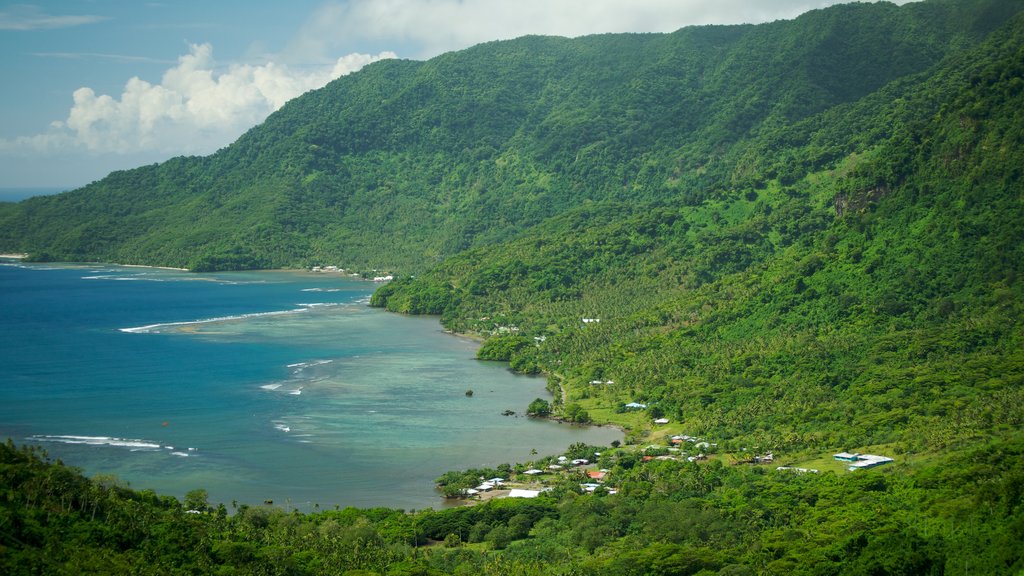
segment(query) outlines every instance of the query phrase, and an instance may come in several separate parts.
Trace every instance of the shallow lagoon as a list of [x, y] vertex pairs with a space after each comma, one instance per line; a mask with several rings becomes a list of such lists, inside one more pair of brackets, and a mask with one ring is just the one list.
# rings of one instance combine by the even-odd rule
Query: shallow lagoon
[[92, 474], [113, 474], [135, 486], [181, 497], [192, 488], [207, 488], [213, 502], [261, 503], [265, 500], [302, 509], [341, 506], [386, 506], [409, 509], [443, 505], [431, 481], [446, 470], [529, 461], [533, 450], [542, 455], [557, 453], [575, 441], [606, 445], [622, 435], [612, 428], [587, 428], [501, 415], [506, 409], [521, 413], [532, 398], [548, 396], [542, 379], [512, 375], [503, 364], [474, 361], [476, 342], [444, 333], [435, 318], [405, 317], [366, 307], [374, 284], [333, 275], [287, 272], [205, 274], [111, 266], [0, 265], [0, 347], [0, 433], [20, 443], [41, 444], [53, 455]]

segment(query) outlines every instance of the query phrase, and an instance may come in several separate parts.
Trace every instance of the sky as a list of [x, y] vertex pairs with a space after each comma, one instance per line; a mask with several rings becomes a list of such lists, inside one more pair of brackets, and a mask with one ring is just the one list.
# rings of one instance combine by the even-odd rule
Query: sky
[[381, 58], [425, 59], [482, 42], [538, 34], [572, 37], [605, 32], [670, 32], [689, 25], [756, 23], [792, 18], [809, 10], [839, 3], [835, 0], [295, 0], [280, 2], [252, 0], [57, 0], [20, 3], [0, 0], [0, 188], [78, 188], [115, 171], [158, 162], [180, 155], [207, 155], [231, 143], [290, 99]]

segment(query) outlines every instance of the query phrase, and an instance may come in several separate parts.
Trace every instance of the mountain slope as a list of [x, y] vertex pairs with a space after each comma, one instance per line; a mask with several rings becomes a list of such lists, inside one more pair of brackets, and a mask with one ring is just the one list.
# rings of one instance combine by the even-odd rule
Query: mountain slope
[[[434, 511], [345, 510], [306, 515], [243, 506], [231, 517], [191, 493], [186, 505], [82, 478], [31, 453], [0, 446], [0, 509], [6, 522], [0, 564], [13, 573], [84, 572], [114, 565], [138, 572], [585, 574], [1016, 574], [1024, 568], [1024, 432], [1024, 22], [1020, 2], [932, 0], [918, 3], [842, 5], [771, 25], [685, 29], [669, 35], [615, 35], [577, 39], [533, 38], [488, 44], [425, 62], [383, 62], [293, 102], [230, 147], [209, 158], [183, 159], [121, 173], [61, 197], [0, 206], [0, 247], [44, 255], [219, 267], [327, 262], [400, 267], [408, 274], [378, 290], [372, 303], [402, 313], [438, 313], [448, 328], [485, 335], [479, 357], [508, 361], [515, 370], [547, 373], [558, 417], [613, 422], [627, 427], [626, 448], [572, 446], [566, 455], [599, 453], [607, 487], [586, 495], [571, 471], [535, 501], [511, 499]], [[657, 460], [675, 432], [702, 436], [715, 453], [708, 463]], [[889, 466], [849, 473], [830, 456], [841, 449], [893, 455]], [[767, 451], [778, 463], [823, 470], [818, 474], [749, 464]], [[624, 404], [636, 401], [649, 407], [630, 413]], [[499, 472], [471, 471], [473, 481]]]
[[1020, 2], [961, 3], [937, 1], [898, 7], [888, 4], [852, 4], [811, 12], [795, 20], [764, 25], [687, 28], [672, 34], [604, 35], [572, 40], [536, 37], [486, 44], [423, 62], [383, 61], [293, 101], [224, 150], [206, 158], [185, 158], [114, 174], [80, 190], [50, 198], [38, 198], [0, 209], [0, 250], [29, 252], [39, 259], [104, 260], [209, 269], [295, 266], [324, 263], [415, 271], [467, 248], [495, 243], [588, 200], [646, 201], [683, 195], [690, 204], [700, 202], [709, 187], [721, 186], [722, 155], [761, 130], [792, 122], [871, 93], [889, 81], [928, 68], [950, 52], [975, 43]]
[[[892, 84], [861, 100], [756, 138], [733, 151], [740, 174], [697, 208], [671, 201], [639, 205], [595, 203], [549, 220], [508, 243], [467, 251], [416, 277], [401, 280], [379, 290], [373, 303], [399, 312], [438, 313], [449, 328], [492, 335], [482, 354], [511, 361], [515, 369], [545, 372], [576, 401], [609, 419], [611, 407], [638, 400], [701, 433], [741, 445], [778, 450], [893, 444], [902, 451], [939, 449], [1023, 423], [1024, 345], [1024, 218], [1021, 131], [1024, 126], [1024, 18], [1016, 17], [979, 48], [955, 56], [926, 75]], [[613, 380], [615, 385], [591, 386], [594, 380]]]

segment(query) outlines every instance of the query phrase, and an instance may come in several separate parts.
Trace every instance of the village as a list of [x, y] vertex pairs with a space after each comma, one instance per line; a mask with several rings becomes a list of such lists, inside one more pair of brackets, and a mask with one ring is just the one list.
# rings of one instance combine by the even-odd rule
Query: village
[[[566, 454], [542, 458], [528, 463], [512, 466], [504, 465], [495, 471], [505, 476], [476, 476], [470, 487], [464, 474], [461, 479], [464, 486], [447, 485], [447, 481], [457, 477], [446, 475], [438, 479], [438, 488], [450, 499], [469, 505], [501, 498], [535, 498], [558, 487], [570, 486], [580, 493], [615, 495], [618, 489], [613, 468], [624, 459], [632, 459], [631, 465], [642, 465], [654, 461], [697, 462], [719, 459], [732, 465], [773, 466], [777, 459], [772, 451], [738, 456], [718, 453], [718, 445], [699, 437], [686, 434], [665, 434], [663, 443], [652, 443], [633, 449], [621, 448], [616, 441], [610, 450], [604, 451], [581, 445], [571, 445]], [[893, 457], [842, 451], [832, 455], [832, 461], [845, 463], [847, 472], [869, 469], [893, 462]], [[815, 474], [822, 472], [817, 468], [782, 465], [773, 467], [774, 471]], [[657, 418], [651, 421], [656, 427], [671, 424], [668, 418]], [[643, 403], [625, 404], [628, 410], [641, 410], [647, 408]], [[837, 472], [842, 470], [833, 468], [827, 471]]]

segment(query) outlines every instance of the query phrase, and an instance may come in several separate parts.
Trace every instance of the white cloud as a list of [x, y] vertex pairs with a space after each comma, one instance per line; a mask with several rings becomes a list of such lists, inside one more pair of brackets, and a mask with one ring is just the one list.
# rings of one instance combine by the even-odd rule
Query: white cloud
[[[129, 80], [120, 95], [99, 94], [87, 86], [74, 91], [73, 106], [65, 119], [54, 122], [46, 133], [0, 140], [0, 152], [9, 157], [42, 153], [53, 155], [87, 151], [90, 155], [111, 154], [124, 158], [131, 154], [206, 154], [223, 147], [292, 98], [379, 59], [396, 56], [391, 51], [374, 55], [355, 53], [337, 59], [332, 56], [352, 46], [399, 46], [421, 58], [483, 42], [535, 34], [570, 36], [608, 32], [669, 32], [688, 25], [749, 22], [754, 23], [796, 16], [806, 11], [835, 4], [838, 0], [590, 0], [350, 0], [329, 2], [314, 13], [286, 50], [264, 64], [227, 64], [215, 62], [211, 44], [195, 45], [165, 72], [156, 85], [136, 77]], [[78, 25], [101, 20], [95, 16], [51, 16], [29, 6], [14, 6], [0, 13], [0, 29], [25, 29]], [[130, 60], [128, 56], [52, 52], [35, 55], [66, 58], [85, 57]], [[292, 67], [281, 62], [301, 63]], [[309, 62], [321, 63], [311, 69]]]
[[108, 19], [102, 16], [88, 15], [52, 15], [42, 12], [38, 7], [27, 5], [13, 5], [0, 12], [0, 30], [15, 30], [22, 31], [65, 28], [96, 23]]
[[314, 70], [299, 70], [271, 62], [262, 65], [234, 64], [222, 70], [214, 59], [210, 44], [192, 45], [189, 53], [180, 57], [176, 65], [165, 72], [159, 84], [152, 84], [137, 77], [129, 79], [119, 97], [97, 93], [90, 87], [81, 87], [73, 93], [73, 105], [66, 120], [53, 123], [50, 133], [21, 138], [3, 143], [0, 148], [8, 151], [24, 147], [44, 153], [76, 146], [94, 153], [136, 153], [142, 151], [161, 151], [170, 154], [205, 154], [227, 145], [247, 129], [260, 122], [291, 99], [309, 90], [324, 86], [329, 81], [379, 59], [395, 57], [394, 53], [384, 52], [377, 55], [351, 54]]

